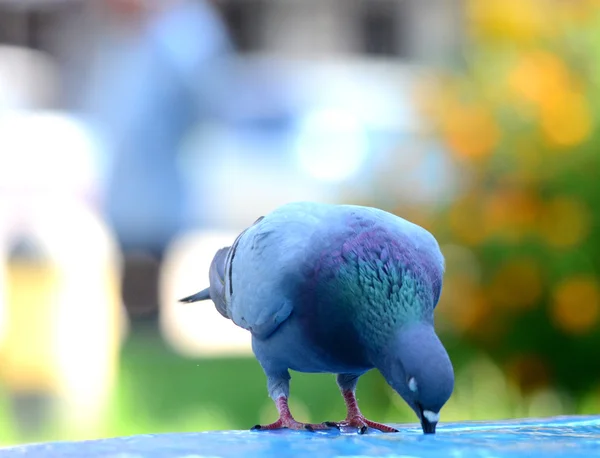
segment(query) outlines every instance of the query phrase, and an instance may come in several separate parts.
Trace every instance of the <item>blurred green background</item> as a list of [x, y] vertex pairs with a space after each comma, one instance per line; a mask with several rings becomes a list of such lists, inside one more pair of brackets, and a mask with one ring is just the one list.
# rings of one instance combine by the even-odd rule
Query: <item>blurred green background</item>
[[[447, 273], [435, 323], [455, 365], [457, 388], [442, 414], [443, 422], [572, 414], [597, 414], [600, 410], [600, 111], [600, 1], [591, 0], [373, 0], [369, 1], [179, 0], [160, 2], [129, 0], [2, 2], [0, 8], [0, 444], [178, 431], [246, 428], [276, 419], [276, 409], [267, 395], [265, 378], [249, 347], [249, 336], [222, 318], [210, 303], [179, 305], [176, 300], [205, 287], [211, 255], [261, 215], [290, 200], [309, 200], [377, 206], [420, 224], [437, 236], [447, 261]], [[346, 413], [332, 375], [292, 373], [291, 409], [300, 421], [340, 420]], [[380, 422], [414, 422], [414, 415], [375, 371], [362, 378], [357, 392], [364, 415]]]

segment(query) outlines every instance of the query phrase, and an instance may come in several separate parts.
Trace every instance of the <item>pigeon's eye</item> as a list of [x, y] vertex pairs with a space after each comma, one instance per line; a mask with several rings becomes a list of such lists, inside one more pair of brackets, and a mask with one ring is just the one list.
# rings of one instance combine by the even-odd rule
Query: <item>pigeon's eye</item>
[[408, 385], [409, 389], [413, 392], [416, 392], [418, 389], [417, 382], [415, 378], [414, 377], [410, 377], [408, 380]]

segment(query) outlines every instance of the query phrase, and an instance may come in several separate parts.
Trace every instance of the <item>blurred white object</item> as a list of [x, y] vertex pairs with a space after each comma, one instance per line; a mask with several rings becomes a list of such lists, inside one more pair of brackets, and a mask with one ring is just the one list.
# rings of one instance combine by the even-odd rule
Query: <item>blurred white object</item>
[[[95, 141], [83, 123], [75, 118], [59, 112], [45, 111], [10, 111], [0, 115], [0, 192], [9, 192], [15, 197], [21, 192], [55, 193], [78, 196], [89, 196], [97, 186], [99, 167], [97, 160], [100, 155]], [[12, 211], [18, 211], [18, 205]]]
[[161, 279], [161, 302], [160, 325], [165, 338], [179, 353], [189, 356], [215, 356], [252, 355], [250, 333], [238, 327], [218, 313], [212, 301], [207, 301], [190, 304], [179, 303], [178, 300], [208, 286], [208, 272], [213, 256], [218, 249], [232, 244], [238, 232], [201, 232], [187, 234], [174, 242], [167, 253]]
[[[35, 111], [10, 111], [0, 115], [0, 263], [12, 282], [3, 285], [0, 351], [2, 355], [4, 384], [10, 393], [37, 391], [63, 401], [60, 413], [72, 432], [94, 427], [101, 418], [116, 374], [120, 344], [124, 329], [124, 319], [119, 291], [120, 281], [120, 259], [114, 236], [95, 207], [98, 184], [97, 144], [83, 123], [63, 113]], [[20, 264], [18, 259], [9, 264], [8, 253], [22, 239], [33, 241], [44, 254], [44, 275], [38, 275], [34, 266]], [[25, 309], [32, 313], [19, 313]]]
[[342, 181], [353, 176], [359, 172], [367, 157], [368, 149], [366, 133], [359, 119], [351, 113], [338, 109], [324, 109], [309, 114], [302, 120], [297, 138], [296, 154], [301, 168], [311, 176], [326, 181]]
[[56, 100], [57, 95], [59, 71], [53, 60], [44, 53], [21, 47], [0, 45], [0, 114], [3, 110], [12, 109], [28, 109], [43, 106], [51, 106]]

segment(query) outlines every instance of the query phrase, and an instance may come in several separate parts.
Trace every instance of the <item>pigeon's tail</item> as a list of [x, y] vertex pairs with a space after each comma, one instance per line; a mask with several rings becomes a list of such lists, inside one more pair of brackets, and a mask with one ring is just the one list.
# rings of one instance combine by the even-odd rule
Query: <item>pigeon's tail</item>
[[201, 301], [211, 299], [209, 287], [205, 289], [192, 295], [179, 300], [179, 302], [185, 303], [189, 303]]

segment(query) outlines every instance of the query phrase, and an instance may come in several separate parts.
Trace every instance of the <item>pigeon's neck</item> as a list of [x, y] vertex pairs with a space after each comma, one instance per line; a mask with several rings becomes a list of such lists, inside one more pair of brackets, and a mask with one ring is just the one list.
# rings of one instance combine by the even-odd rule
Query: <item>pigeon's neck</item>
[[350, 301], [355, 310], [354, 322], [361, 335], [363, 342], [373, 351], [380, 352], [391, 340], [398, 339], [399, 333], [408, 328], [419, 328], [421, 324], [426, 327], [431, 327], [433, 322], [433, 304], [431, 291], [423, 281], [408, 268], [397, 267], [393, 264], [373, 267], [369, 265], [359, 271], [360, 273], [355, 281], [360, 286], [359, 293]]
[[433, 319], [433, 302], [431, 290], [409, 269], [402, 269], [391, 263], [381, 266], [374, 266], [367, 260], [357, 259], [342, 266], [338, 274], [320, 281], [315, 289], [317, 302], [327, 304], [335, 304], [336, 320], [346, 322], [353, 328], [364, 345], [377, 351], [391, 339], [401, 327], [413, 323], [431, 323]]
[[423, 257], [410, 237], [403, 237], [389, 231], [383, 226], [370, 222], [364, 227], [354, 227], [345, 239], [328, 240], [322, 250], [318, 251], [311, 276], [312, 282], [309, 290], [315, 294], [313, 301], [326, 305], [321, 309], [328, 310], [328, 304], [336, 304], [336, 320], [343, 322], [354, 329], [363, 344], [377, 350], [387, 343], [403, 325], [411, 323], [432, 321], [435, 298], [435, 288], [430, 271], [427, 257]]

